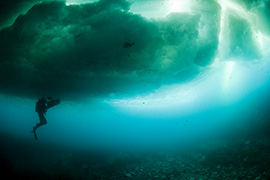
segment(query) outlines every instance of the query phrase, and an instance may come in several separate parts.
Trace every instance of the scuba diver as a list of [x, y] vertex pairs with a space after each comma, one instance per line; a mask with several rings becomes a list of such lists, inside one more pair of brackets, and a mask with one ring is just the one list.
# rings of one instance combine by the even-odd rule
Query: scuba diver
[[[36, 129], [43, 125], [47, 124], [47, 119], [46, 121], [45, 115], [48, 109], [56, 105], [60, 104], [60, 100], [59, 99], [55, 100], [53, 98], [49, 97], [46, 99], [47, 98], [43, 97], [37, 101], [36, 104], [35, 111], [38, 113], [39, 117], [40, 123], [37, 123], [36, 126], [33, 127], [32, 133], [34, 133], [34, 136], [37, 141]], [[48, 99], [48, 101], [46, 100]]]

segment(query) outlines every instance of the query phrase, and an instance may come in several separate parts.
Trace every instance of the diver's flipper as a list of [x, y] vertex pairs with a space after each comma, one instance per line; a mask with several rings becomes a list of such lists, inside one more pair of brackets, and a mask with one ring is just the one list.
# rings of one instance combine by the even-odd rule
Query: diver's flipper
[[36, 131], [32, 132], [34, 133], [35, 140], [38, 140], [37, 137]]
[[35, 140], [39, 140], [37, 138], [36, 130], [32, 130], [34, 131], [30, 131], [34, 134]]

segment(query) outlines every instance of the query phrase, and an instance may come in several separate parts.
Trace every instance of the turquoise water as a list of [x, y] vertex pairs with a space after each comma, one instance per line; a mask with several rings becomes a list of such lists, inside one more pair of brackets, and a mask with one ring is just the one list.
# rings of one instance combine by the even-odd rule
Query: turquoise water
[[[6, 2], [1, 10], [0, 27], [0, 176], [18, 179], [184, 179], [192, 180], [196, 179], [269, 179], [270, 149], [270, 47], [269, 11], [270, 0], [252, 1], [233, 0], [227, 1], [198, 1], [176, 0], [160, 1], [106, 0], [92, 1], [42, 1]], [[37, 141], [31, 131], [40, 119], [34, 108], [39, 98], [50, 96], [61, 101], [60, 105], [50, 108], [46, 114], [47, 124], [37, 129]]]
[[[118, 107], [112, 107], [111, 103], [101, 100], [94, 103], [83, 103], [64, 101], [59, 105], [49, 109], [46, 115], [48, 123], [37, 130], [38, 140], [36, 141], [31, 131], [33, 126], [38, 122], [38, 115], [34, 112], [35, 100], [8, 96], [1, 96], [2, 117], [1, 122], [1, 152], [4, 169], [8, 169], [5, 174], [11, 177], [17, 177], [45, 179], [97, 179], [101, 178], [110, 179], [125, 179], [129, 178], [140, 179], [150, 178], [155, 179], [181, 179], [200, 178], [205, 179], [258, 178], [266, 179], [270, 176], [267, 169], [269, 162], [269, 150], [270, 146], [269, 135], [269, 85], [267, 83], [261, 87], [235, 102], [224, 105], [210, 105], [210, 107], [192, 112], [182, 112], [181, 107], [175, 112], [161, 111], [138, 109], [133, 113], [133, 109], [123, 110]], [[140, 105], [146, 106], [146, 102]]]

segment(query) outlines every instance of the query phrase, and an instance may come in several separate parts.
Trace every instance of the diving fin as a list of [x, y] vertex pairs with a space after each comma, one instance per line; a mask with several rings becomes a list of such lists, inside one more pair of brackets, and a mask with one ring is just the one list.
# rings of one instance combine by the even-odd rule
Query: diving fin
[[30, 132], [34, 133], [34, 136], [35, 140], [39, 140], [37, 138], [36, 130], [34, 128], [33, 131]]
[[34, 133], [35, 140], [38, 140], [37, 137], [36, 131], [32, 132]]

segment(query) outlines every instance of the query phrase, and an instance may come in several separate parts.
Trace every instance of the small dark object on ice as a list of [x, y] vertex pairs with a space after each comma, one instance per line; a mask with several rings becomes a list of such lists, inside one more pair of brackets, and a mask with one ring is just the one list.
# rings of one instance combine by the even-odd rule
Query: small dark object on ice
[[136, 42], [128, 43], [130, 42], [125, 42], [123, 46], [124, 48], [128, 48], [132, 47], [135, 43]]

